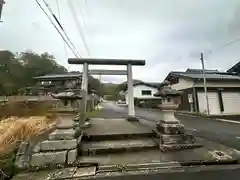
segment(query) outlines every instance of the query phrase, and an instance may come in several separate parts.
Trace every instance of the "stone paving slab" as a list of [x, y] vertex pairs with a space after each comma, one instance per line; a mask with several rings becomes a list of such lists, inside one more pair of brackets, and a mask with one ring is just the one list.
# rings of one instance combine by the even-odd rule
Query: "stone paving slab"
[[39, 153], [33, 154], [31, 158], [31, 166], [38, 166], [52, 163], [57, 164], [64, 164], [66, 161], [66, 157], [67, 151], [61, 151], [59, 152], [53, 152]]
[[81, 150], [86, 152], [91, 151], [103, 151], [108, 152], [107, 150], [125, 149], [129, 149], [127, 150], [134, 148], [134, 149], [139, 148], [137, 149], [146, 148], [151, 148], [156, 147], [157, 149], [157, 145], [152, 139], [146, 138], [141, 138], [143, 139], [138, 139], [116, 140], [98, 141], [94, 141], [82, 144], [82, 146]]
[[81, 168], [76, 167], [68, 168], [58, 169], [51, 171], [43, 171], [27, 173], [24, 173], [16, 175], [12, 180], [59, 180], [76, 178], [79, 179], [84, 178], [82, 177], [92, 176], [96, 175], [96, 166], [91, 166], [93, 167], [79, 167]]
[[75, 138], [75, 134], [76, 134], [75, 130], [71, 129], [56, 129], [55, 131], [49, 134], [49, 140], [71, 140]]
[[144, 126], [137, 122], [130, 122], [124, 119], [116, 119], [112, 118], [108, 119], [95, 118], [93, 119], [92, 120], [92, 126], [89, 128], [85, 130], [85, 134], [88, 135], [102, 135], [121, 134], [131, 134], [148, 133], [152, 133], [152, 129], [150, 127]]
[[41, 151], [49, 151], [62, 150], [66, 150], [73, 149], [77, 147], [77, 140], [75, 139], [71, 139], [73, 140], [57, 140], [51, 141], [47, 140], [40, 143], [40, 147]]
[[[218, 143], [212, 144], [212, 142], [201, 139], [196, 139], [204, 146], [199, 148], [198, 148], [172, 152], [163, 152], [159, 149], [155, 150], [156, 149], [146, 151], [134, 152], [119, 153], [115, 154], [114, 153], [110, 154], [105, 154], [93, 156], [83, 156], [78, 158], [77, 163], [97, 163], [100, 165], [127, 164], [144, 163], [161, 162], [176, 161], [184, 164], [188, 163], [201, 162], [217, 162], [222, 160], [225, 161], [225, 160], [229, 161], [236, 160], [240, 158], [240, 153], [232, 149]], [[221, 156], [216, 155], [216, 152], [220, 152], [219, 151], [226, 155], [225, 156]]]

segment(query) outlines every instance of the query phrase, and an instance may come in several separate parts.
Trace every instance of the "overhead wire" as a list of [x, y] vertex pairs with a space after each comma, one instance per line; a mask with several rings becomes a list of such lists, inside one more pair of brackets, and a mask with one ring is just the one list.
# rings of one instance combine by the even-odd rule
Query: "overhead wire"
[[75, 46], [67, 34], [65, 30], [62, 25], [58, 19], [49, 5], [45, 0], [43, 0], [44, 3], [47, 8], [50, 12], [53, 17], [59, 26], [66, 37], [68, 41], [69, 41], [72, 46], [76, 51], [79, 57], [81, 57], [81, 56], [78, 52]]
[[[56, 0], [57, 9], [58, 13], [58, 17], [61, 22], [60, 8], [59, 1], [60, 0]], [[67, 51], [65, 42], [63, 42], [65, 54], [66, 57], [68, 57], [68, 52]], [[68, 68], [69, 70], [69, 67]]]
[[85, 0], [86, 14], [87, 18], [86, 19], [88, 27], [88, 32], [87, 30], [89, 37], [92, 37], [92, 24], [91, 19], [90, 8], [88, 2], [88, 0]]
[[49, 16], [42, 6], [38, 1], [39, 0], [35, 0], [35, 1], [39, 7], [47, 17], [51, 23], [57, 31], [63, 40], [67, 45], [72, 52], [77, 58], [82, 57], [77, 54], [79, 53], [76, 53], [70, 45], [65, 38], [61, 33], [60, 31], [54, 23], [50, 16]]
[[85, 3], [87, 15], [89, 20], [89, 24], [91, 25], [91, 16], [88, 2], [87, 1], [89, 0], [85, 0]]
[[81, 26], [77, 17], [76, 12], [73, 5], [72, 4], [70, 0], [68, 0], [68, 4], [70, 9], [72, 13], [72, 15], [76, 24], [78, 31], [79, 34], [83, 42], [83, 43], [88, 55], [90, 56], [90, 51], [87, 44], [86, 39], [85, 40], [84, 34], [82, 30]]
[[230, 41], [223, 44], [214, 50], [210, 50], [210, 52], [205, 53], [208, 55], [215, 53], [214, 52], [226, 47], [227, 47], [232, 44], [237, 42], [240, 41], [240, 37], [238, 37]]

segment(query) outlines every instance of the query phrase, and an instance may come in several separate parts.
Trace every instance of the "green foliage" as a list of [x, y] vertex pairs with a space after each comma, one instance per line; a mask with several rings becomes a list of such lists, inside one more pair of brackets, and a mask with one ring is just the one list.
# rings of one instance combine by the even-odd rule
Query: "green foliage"
[[54, 56], [47, 53], [37, 54], [30, 51], [22, 52], [18, 55], [13, 53], [9, 51], [0, 51], [0, 95], [13, 95], [17, 93], [19, 89], [25, 87], [30, 86], [34, 86], [36, 82], [34, 81], [33, 77], [39, 76], [47, 74], [58, 73], [63, 73], [67, 72], [67, 69], [56, 62]]
[[124, 97], [121, 95], [120, 94], [121, 90], [122, 92], [126, 86], [126, 84], [125, 83], [119, 84], [107, 83], [103, 85], [103, 94], [105, 95], [105, 99], [109, 100], [114, 101], [119, 99], [124, 100]]

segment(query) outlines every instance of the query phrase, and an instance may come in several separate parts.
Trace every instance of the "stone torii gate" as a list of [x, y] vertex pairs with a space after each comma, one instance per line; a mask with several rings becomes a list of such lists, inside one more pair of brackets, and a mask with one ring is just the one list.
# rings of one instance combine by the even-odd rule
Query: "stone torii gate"
[[[86, 115], [86, 108], [87, 102], [88, 82], [88, 75], [89, 73], [93, 74], [110, 75], [127, 75], [128, 96], [128, 115], [127, 120], [132, 120], [136, 119], [135, 114], [134, 102], [133, 91], [132, 67], [133, 66], [144, 66], [145, 64], [145, 60], [141, 60], [123, 59], [103, 59], [83, 58], [80, 59], [76, 58], [69, 58], [68, 61], [69, 64], [83, 64], [82, 84], [83, 96], [83, 107], [82, 114], [83, 112], [83, 117], [81, 121], [81, 125], [85, 125]], [[127, 71], [121, 70], [89, 70], [88, 65], [124, 65], [127, 67]]]

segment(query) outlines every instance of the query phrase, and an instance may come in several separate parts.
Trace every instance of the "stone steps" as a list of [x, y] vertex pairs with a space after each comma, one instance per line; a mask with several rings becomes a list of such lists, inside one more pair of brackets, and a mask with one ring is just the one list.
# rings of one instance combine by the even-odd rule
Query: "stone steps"
[[114, 133], [110, 134], [90, 134], [92, 135], [84, 134], [84, 135], [82, 140], [85, 141], [98, 141], [115, 140], [120, 140], [133, 139], [146, 138], [150, 138], [155, 136], [153, 132], [146, 132], [144, 133], [130, 133], [132, 134], [128, 133], [124, 134], [125, 133], [119, 134], [120, 133], [112, 134]]
[[56, 130], [50, 134], [49, 133], [49, 138], [47, 139], [52, 140], [70, 140], [74, 139], [76, 135], [76, 131], [72, 129], [58, 129]]
[[115, 140], [97, 141], [98, 142], [94, 141], [85, 143], [83, 143], [81, 147], [81, 151], [80, 151], [82, 155], [94, 156], [95, 155], [109, 153], [132, 152], [130, 151], [140, 151], [146, 149], [151, 149], [158, 148], [158, 145], [150, 138], [143, 138], [139, 139], [133, 139], [119, 140]]
[[53, 151], [68, 150], [77, 148], [77, 139], [74, 139], [70, 140], [50, 140], [52, 141], [47, 140], [40, 143], [40, 151], [42, 152], [49, 151]]
[[70, 164], [74, 163], [77, 157], [78, 153], [77, 149], [74, 149], [70, 150], [59, 151], [51, 152], [40, 152], [32, 155], [31, 158], [31, 163], [30, 161], [31, 167], [38, 167], [52, 165], [56, 165], [61, 164], [59, 165], [66, 164]]

